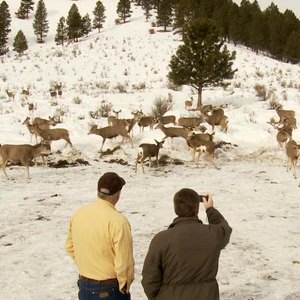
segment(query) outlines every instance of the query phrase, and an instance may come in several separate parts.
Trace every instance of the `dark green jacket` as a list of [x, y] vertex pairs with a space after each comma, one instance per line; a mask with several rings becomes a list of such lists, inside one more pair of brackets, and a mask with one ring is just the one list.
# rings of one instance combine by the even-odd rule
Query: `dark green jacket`
[[168, 229], [158, 233], [151, 242], [147, 255], [145, 259], [142, 273], [143, 277], [142, 281], [142, 285], [149, 300], [219, 300], [219, 294], [218, 284], [216, 280], [220, 252], [228, 243], [232, 230], [220, 212], [214, 208], [210, 208], [206, 210], [209, 225], [204, 225], [198, 217], [179, 217], [175, 219]]

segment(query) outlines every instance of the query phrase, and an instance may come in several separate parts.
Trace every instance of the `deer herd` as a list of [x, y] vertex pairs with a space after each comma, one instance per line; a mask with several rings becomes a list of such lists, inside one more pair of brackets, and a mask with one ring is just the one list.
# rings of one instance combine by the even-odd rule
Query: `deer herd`
[[[170, 145], [172, 150], [173, 146], [173, 138], [181, 138], [185, 141], [188, 148], [192, 150], [192, 159], [198, 168], [199, 162], [199, 158], [203, 152], [206, 156], [208, 161], [216, 168], [217, 167], [214, 161], [214, 154], [217, 147], [214, 137], [216, 127], [219, 126], [224, 133], [227, 133], [228, 129], [229, 118], [226, 116], [222, 107], [215, 107], [211, 105], [206, 105], [197, 111], [198, 114], [192, 117], [181, 117], [177, 119], [175, 115], [167, 115], [156, 118], [150, 115], [146, 115], [140, 110], [132, 112], [132, 118], [120, 118], [121, 109], [120, 111], [113, 110], [114, 115], [107, 117], [107, 126], [99, 128], [97, 125], [92, 125], [88, 133], [100, 136], [103, 140], [100, 149], [101, 152], [106, 140], [118, 137], [122, 137], [121, 144], [127, 140], [133, 149], [133, 129], [136, 124], [139, 128], [140, 135], [144, 132], [145, 128], [149, 128], [149, 130], [160, 130], [164, 136], [161, 141], [154, 140], [154, 143], [143, 143], [138, 146], [138, 154], [135, 160], [135, 174], [138, 170], [138, 163], [141, 163], [143, 173], [145, 173], [144, 166], [144, 161], [149, 160], [149, 169], [151, 166], [151, 158], [155, 157], [157, 166], [159, 163], [159, 152], [167, 138], [171, 138]], [[36, 145], [33, 146], [28, 144], [18, 145], [0, 145], [0, 161], [5, 177], [9, 179], [5, 169], [8, 161], [22, 164], [26, 167], [27, 178], [30, 178], [29, 171], [29, 166], [30, 162], [38, 157], [42, 157], [44, 166], [45, 162], [44, 156], [51, 154], [51, 141], [64, 140], [71, 147], [73, 147], [68, 130], [63, 128], [53, 128], [60, 121], [52, 117], [45, 119], [37, 117], [33, 118], [28, 117], [21, 123], [26, 126], [30, 134], [30, 143], [35, 138]], [[285, 149], [288, 160], [287, 169], [293, 169], [293, 174], [296, 178], [296, 166], [298, 158], [300, 154], [300, 146], [292, 138], [293, 130], [297, 128], [296, 123], [295, 112], [291, 110], [276, 109], [279, 118], [279, 122], [274, 121], [270, 122], [278, 131], [276, 136], [279, 147]], [[193, 98], [185, 102], [185, 108], [192, 111]], [[201, 124], [206, 123], [211, 126], [211, 133], [205, 132], [206, 128]], [[22, 94], [28, 98], [29, 90], [23, 89]], [[14, 94], [6, 89], [8, 97], [13, 98]], [[61, 91], [61, 85], [56, 85], [54, 91]]]

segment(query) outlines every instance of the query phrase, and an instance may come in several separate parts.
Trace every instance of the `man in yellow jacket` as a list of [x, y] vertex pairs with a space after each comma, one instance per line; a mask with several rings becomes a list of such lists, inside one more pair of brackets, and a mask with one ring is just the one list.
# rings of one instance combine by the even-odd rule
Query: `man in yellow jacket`
[[126, 217], [116, 210], [115, 206], [120, 198], [122, 188], [125, 184], [125, 180], [117, 174], [113, 172], [106, 172], [98, 181], [98, 199], [95, 203], [83, 207], [77, 210], [71, 218], [68, 237], [66, 244], [66, 250], [76, 263], [80, 275], [78, 280], [79, 292], [78, 296], [80, 300], [109, 299], [130, 300], [129, 288], [134, 279], [134, 271], [133, 244], [130, 225]]

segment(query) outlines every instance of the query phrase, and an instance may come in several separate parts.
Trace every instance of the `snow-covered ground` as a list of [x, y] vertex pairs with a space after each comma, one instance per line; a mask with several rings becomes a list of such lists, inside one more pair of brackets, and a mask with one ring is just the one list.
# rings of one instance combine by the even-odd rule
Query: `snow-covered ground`
[[[175, 192], [184, 187], [194, 188], [201, 193], [212, 192], [216, 206], [224, 215], [233, 229], [231, 241], [221, 256], [218, 277], [222, 299], [280, 299], [293, 300], [300, 299], [300, 223], [299, 219], [300, 199], [299, 179], [294, 179], [291, 172], [286, 172], [286, 159], [284, 151], [277, 146], [275, 129], [267, 123], [273, 117], [278, 118], [275, 111], [270, 109], [269, 100], [262, 102], [255, 95], [254, 84], [263, 84], [286, 109], [293, 109], [299, 118], [300, 98], [300, 66], [275, 61], [265, 56], [257, 55], [243, 47], [228, 47], [237, 51], [235, 66], [238, 70], [229, 87], [206, 89], [203, 94], [204, 104], [227, 105], [224, 112], [229, 118], [229, 129], [227, 135], [216, 128], [215, 140], [232, 144], [216, 150], [217, 169], [201, 158], [199, 169], [191, 161], [191, 155], [183, 139], [174, 139], [172, 149], [170, 140], [166, 141], [160, 154], [169, 156], [168, 164], [142, 173], [140, 165], [136, 176], [134, 169], [138, 146], [143, 141], [163, 138], [161, 131], [147, 129], [140, 135], [138, 125], [134, 129], [134, 149], [127, 142], [112, 155], [100, 157], [98, 151], [102, 141], [101, 137], [87, 134], [92, 123], [102, 126], [107, 124], [106, 118], [92, 119], [89, 112], [98, 109], [103, 101], [110, 102], [115, 110], [121, 109], [121, 117], [131, 117], [131, 112], [139, 108], [150, 114], [154, 100], [172, 98], [174, 115], [180, 116], [193, 114], [184, 109], [184, 102], [192, 96], [196, 99], [196, 92], [186, 86], [180, 91], [169, 90], [167, 80], [168, 64], [180, 41], [172, 32], [148, 34], [153, 19], [147, 23], [140, 9], [133, 7], [133, 14], [128, 23], [115, 26], [117, 0], [103, 0], [107, 15], [103, 30], [99, 35], [96, 31], [82, 41], [65, 47], [57, 46], [53, 42], [58, 19], [65, 16], [74, 2], [83, 16], [88, 11], [92, 17], [95, 1], [46, 0], [51, 30], [44, 45], [36, 44], [31, 23], [33, 16], [28, 20], [19, 20], [13, 17], [11, 43], [17, 31], [22, 28], [29, 42], [30, 50], [22, 57], [18, 59], [13, 51], [0, 60], [0, 143], [30, 143], [30, 136], [26, 127], [22, 123], [29, 113], [21, 94], [22, 87], [30, 86], [29, 101], [37, 105], [33, 116], [46, 117], [64, 111], [63, 123], [56, 126], [69, 129], [74, 151], [63, 142], [53, 142], [53, 151], [62, 150], [60, 157], [71, 160], [74, 155], [88, 161], [90, 165], [58, 169], [38, 167], [30, 167], [32, 180], [26, 181], [24, 168], [17, 166], [7, 168], [10, 182], [0, 173], [0, 268], [2, 276], [0, 283], [0, 299], [76, 299], [77, 291], [76, 280], [78, 271], [64, 250], [70, 216], [80, 206], [95, 201], [97, 179], [106, 171], [116, 171], [127, 180], [118, 207], [127, 217], [132, 225], [136, 265], [136, 279], [131, 290], [133, 299], [146, 300], [140, 283], [143, 260], [153, 234], [167, 227], [174, 217], [172, 199]], [[63, 82], [63, 98], [50, 99], [49, 88], [55, 82]], [[121, 138], [104, 142], [104, 151], [119, 144]], [[17, 1], [7, 0], [13, 16], [18, 7]], [[5, 89], [16, 92], [15, 100], [8, 99]], [[300, 129], [293, 132], [294, 139], [300, 143]], [[120, 93], [117, 86], [126, 88], [126, 93]], [[203, 208], [199, 217], [206, 222]], [[180, 160], [184, 164], [175, 164]]]

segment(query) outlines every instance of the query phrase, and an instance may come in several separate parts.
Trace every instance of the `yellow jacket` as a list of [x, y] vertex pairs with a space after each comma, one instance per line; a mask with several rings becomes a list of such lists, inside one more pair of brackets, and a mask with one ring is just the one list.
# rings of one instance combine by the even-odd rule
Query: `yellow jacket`
[[104, 200], [99, 199], [96, 203], [85, 206], [76, 211], [71, 219], [68, 236], [65, 248], [68, 253], [74, 260], [81, 276], [97, 280], [104, 280], [114, 278], [118, 279], [120, 291], [127, 283], [127, 292], [134, 279], [134, 271], [133, 244], [130, 225], [126, 218], [109, 202]]

